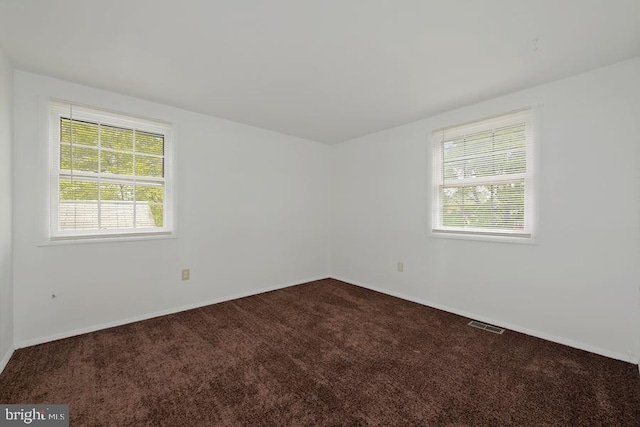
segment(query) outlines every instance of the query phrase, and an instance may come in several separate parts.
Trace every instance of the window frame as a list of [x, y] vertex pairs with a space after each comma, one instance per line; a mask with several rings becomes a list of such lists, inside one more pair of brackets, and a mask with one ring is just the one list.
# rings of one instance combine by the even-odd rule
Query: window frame
[[[62, 100], [49, 99], [48, 144], [50, 156], [49, 169], [50, 180], [49, 193], [49, 243], [71, 243], [75, 241], [102, 241], [119, 240], [124, 241], [140, 238], [151, 238], [174, 237], [175, 233], [174, 187], [173, 168], [173, 127], [171, 123], [159, 120], [155, 120]], [[61, 168], [60, 159], [61, 138], [60, 133], [60, 123], [62, 118], [68, 118], [122, 128], [163, 135], [164, 139], [163, 156], [164, 163], [163, 167], [164, 177], [145, 177], [139, 181], [162, 183], [164, 192], [163, 199], [163, 226], [154, 228], [101, 229], [83, 230], [64, 230], [59, 228], [60, 188], [60, 179], [69, 172]], [[115, 179], [136, 183], [135, 174], [131, 175], [111, 174], [103, 172], [91, 172], [75, 171], [73, 175], [97, 180], [100, 184], [100, 178]]]
[[[514, 243], [537, 244], [537, 189], [536, 180], [538, 179], [536, 157], [539, 120], [539, 106], [529, 106], [478, 119], [437, 128], [429, 133], [432, 157], [430, 163], [433, 169], [431, 183], [431, 223], [429, 229], [429, 236], [469, 240], [479, 240]], [[511, 182], [521, 178], [524, 182], [524, 226], [522, 231], [502, 229], [468, 228], [447, 227], [441, 225], [441, 203], [440, 190], [444, 183], [442, 164], [442, 152], [445, 131], [448, 139], [459, 136], [488, 130], [525, 121], [525, 149], [526, 173], [509, 175], [507, 179], [496, 175], [480, 178], [466, 179], [461, 186], [478, 185], [492, 185], [502, 182]]]

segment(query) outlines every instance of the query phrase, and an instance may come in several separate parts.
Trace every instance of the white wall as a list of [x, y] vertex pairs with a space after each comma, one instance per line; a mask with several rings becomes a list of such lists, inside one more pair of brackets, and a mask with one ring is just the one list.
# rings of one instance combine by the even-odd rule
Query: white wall
[[[145, 101], [23, 72], [15, 71], [15, 132], [14, 233], [15, 342], [18, 347], [156, 313], [257, 292], [265, 288], [298, 283], [328, 275], [327, 215], [329, 147], [313, 142]], [[178, 127], [177, 145], [178, 238], [129, 242], [39, 246], [46, 241], [48, 176], [47, 168], [46, 105], [50, 96], [127, 113], [170, 121]], [[191, 281], [180, 282], [181, 268], [191, 268]]]
[[13, 71], [4, 53], [0, 49], [0, 373], [13, 349], [13, 300], [12, 291], [12, 165], [11, 161], [12, 155], [12, 127], [13, 77]]
[[[544, 85], [337, 145], [332, 152], [332, 211], [331, 262], [332, 276], [523, 331], [628, 361], [637, 361], [640, 353], [639, 335], [640, 193], [640, 58]], [[539, 236], [537, 245], [498, 243], [428, 237], [430, 210], [431, 147], [426, 143], [431, 130], [444, 126], [458, 124], [528, 106], [542, 104], [539, 167]], [[404, 261], [404, 273], [396, 272], [396, 262]]]

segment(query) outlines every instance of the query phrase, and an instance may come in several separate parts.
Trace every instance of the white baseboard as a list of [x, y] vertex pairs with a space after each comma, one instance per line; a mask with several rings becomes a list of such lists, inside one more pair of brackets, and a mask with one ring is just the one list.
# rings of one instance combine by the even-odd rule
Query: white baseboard
[[58, 340], [113, 327], [150, 319], [206, 306], [268, 292], [318, 280], [326, 279], [328, 276], [318, 276], [320, 277], [309, 278], [294, 282], [257, 289], [232, 295], [199, 302], [136, 316], [95, 325], [36, 338], [25, 340], [15, 343], [15, 349], [23, 348]]
[[341, 277], [333, 276], [334, 279], [365, 288], [402, 299], [462, 316], [471, 319], [477, 320], [521, 333], [561, 344], [607, 357], [635, 364], [638, 364], [638, 358], [629, 354], [620, 353], [588, 344], [582, 343], [569, 339], [527, 328], [507, 322], [472, 313], [429, 301], [380, 288], [356, 281]]
[[10, 347], [0, 362], [0, 374], [1, 374], [8, 363], [14, 352], [14, 347]]

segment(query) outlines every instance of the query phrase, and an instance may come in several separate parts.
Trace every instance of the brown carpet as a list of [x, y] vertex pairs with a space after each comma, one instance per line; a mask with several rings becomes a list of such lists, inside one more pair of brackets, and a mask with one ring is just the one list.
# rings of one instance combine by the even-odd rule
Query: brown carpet
[[366, 425], [407, 426], [640, 426], [640, 378], [636, 366], [510, 331], [501, 336], [467, 326], [467, 319], [334, 280], [328, 279], [18, 350], [0, 377], [0, 403], [69, 403], [72, 425], [152, 426], [302, 426], [347, 426]]

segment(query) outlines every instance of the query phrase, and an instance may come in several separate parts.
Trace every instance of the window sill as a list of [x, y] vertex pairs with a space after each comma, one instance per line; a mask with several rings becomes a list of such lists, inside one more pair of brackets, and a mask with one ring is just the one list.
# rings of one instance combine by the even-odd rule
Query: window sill
[[448, 232], [441, 232], [430, 230], [427, 237], [458, 240], [465, 240], [503, 243], [533, 245], [538, 245], [539, 243], [535, 237], [519, 236], [491, 235]]
[[177, 239], [177, 235], [174, 233], [170, 234], [158, 234], [136, 235], [126, 236], [128, 235], [110, 236], [73, 237], [49, 239], [39, 244], [38, 247], [66, 245], [91, 244], [102, 243], [115, 243], [139, 241], [152, 240], [158, 240]]

